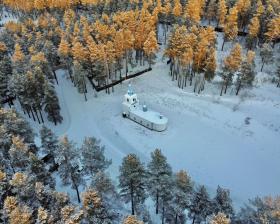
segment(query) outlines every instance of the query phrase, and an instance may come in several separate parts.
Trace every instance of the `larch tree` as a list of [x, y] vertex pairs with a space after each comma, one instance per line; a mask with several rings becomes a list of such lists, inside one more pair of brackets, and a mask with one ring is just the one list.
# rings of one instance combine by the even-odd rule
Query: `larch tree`
[[153, 31], [151, 31], [148, 36], [147, 40], [144, 42], [144, 46], [143, 49], [145, 53], [148, 58], [149, 68], [151, 68], [152, 62], [152, 58], [155, 57], [155, 54], [158, 49], [157, 41], [155, 32]]
[[218, 11], [218, 22], [217, 26], [221, 26], [223, 27], [225, 23], [227, 13], [227, 9], [226, 2], [225, 0], [219, 0]]
[[134, 154], [130, 154], [123, 158], [123, 159], [122, 163], [120, 167], [120, 173], [119, 180], [120, 194], [124, 199], [126, 203], [130, 202], [131, 204], [131, 214], [135, 216], [135, 211], [138, 205], [143, 204], [147, 196], [146, 193], [146, 171], [143, 164], [141, 162], [139, 158]]
[[185, 10], [185, 16], [190, 24], [197, 24], [199, 23], [201, 19], [202, 9], [204, 6], [204, 0], [189, 0], [187, 3]]
[[276, 74], [277, 76], [277, 87], [280, 87], [280, 63], [278, 63], [277, 68]]
[[99, 172], [103, 172], [111, 165], [112, 161], [106, 159], [104, 153], [105, 147], [100, 145], [100, 140], [98, 140], [93, 137], [85, 137], [82, 145], [80, 149], [82, 158], [81, 157], [81, 161], [83, 166], [83, 172], [92, 176], [92, 179]]
[[76, 191], [79, 204], [81, 202], [80, 197], [79, 190], [79, 186], [83, 184], [84, 182], [82, 175], [79, 170], [79, 155], [76, 147], [72, 141], [69, 141], [67, 136], [65, 136], [60, 140], [59, 144], [57, 156], [57, 161], [59, 165], [58, 169], [58, 173], [64, 185], [69, 185]]
[[61, 39], [61, 41], [58, 48], [58, 54], [60, 58], [61, 62], [65, 64], [69, 73], [71, 79], [72, 79], [71, 72], [70, 74], [71, 68], [71, 50], [70, 45], [66, 39], [66, 38], [64, 35]]
[[253, 48], [257, 45], [259, 32], [260, 32], [260, 25], [259, 18], [256, 16], [252, 18], [248, 27], [248, 36], [246, 40], [246, 42], [248, 49], [252, 49]]
[[251, 4], [251, 0], [238, 0], [235, 5], [237, 9], [239, 15], [238, 16], [239, 24], [239, 28], [245, 30], [246, 26], [248, 22], [248, 16], [250, 16]]
[[73, 63], [74, 77], [73, 75], [74, 84], [76, 87], [79, 93], [84, 94], [84, 98], [86, 102], [87, 101], [87, 97], [86, 95], [87, 91], [86, 80], [87, 76], [87, 72], [83, 67], [81, 63], [75, 59]]
[[238, 12], [237, 7], [234, 7], [229, 10], [229, 14], [227, 15], [226, 20], [224, 27], [224, 38], [222, 46], [222, 50], [223, 50], [225, 42], [229, 41], [233, 41], [236, 37], [238, 33]]
[[267, 33], [266, 31], [265, 35], [268, 41], [271, 41], [273, 44], [274, 45], [276, 40], [280, 38], [280, 17], [279, 15], [277, 16], [271, 20], [269, 22], [267, 26]]
[[223, 81], [221, 90], [220, 95], [223, 95], [223, 89], [225, 94], [226, 94], [228, 86], [232, 83], [232, 79], [235, 72], [237, 72], [240, 68], [242, 61], [242, 48], [240, 44], [236, 44], [232, 49], [230, 53], [224, 60], [223, 72], [222, 75]]

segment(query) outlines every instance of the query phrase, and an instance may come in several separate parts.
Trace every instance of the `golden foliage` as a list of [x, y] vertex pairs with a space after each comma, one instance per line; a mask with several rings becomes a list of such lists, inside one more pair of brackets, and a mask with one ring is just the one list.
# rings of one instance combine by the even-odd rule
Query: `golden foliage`
[[126, 217], [123, 222], [123, 224], [145, 224], [141, 221], [137, 220], [138, 219], [134, 216], [130, 215], [131, 216]]
[[224, 60], [224, 64], [226, 69], [227, 69], [231, 72], [233, 72], [237, 71], [240, 67], [242, 60], [242, 48], [240, 44], [236, 44], [231, 51], [229, 56], [227, 56]]
[[228, 224], [230, 223], [230, 219], [227, 218], [225, 214], [221, 213], [216, 214], [218, 215], [213, 216], [211, 220], [210, 219], [210, 224]]

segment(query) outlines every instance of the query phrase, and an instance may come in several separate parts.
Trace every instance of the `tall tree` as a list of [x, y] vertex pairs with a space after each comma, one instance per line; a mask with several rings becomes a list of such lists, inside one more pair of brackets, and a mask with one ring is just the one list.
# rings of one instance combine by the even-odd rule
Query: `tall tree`
[[192, 218], [192, 224], [193, 224], [196, 222], [201, 223], [199, 222], [205, 221], [205, 220], [208, 216], [212, 214], [211, 207], [211, 203], [208, 192], [204, 186], [200, 186], [196, 192], [194, 194], [191, 200], [191, 202], [189, 210], [189, 217]]
[[148, 190], [151, 196], [155, 202], [156, 212], [157, 215], [159, 212], [159, 208], [160, 204], [162, 205], [162, 209], [164, 210], [165, 202], [170, 193], [170, 188], [172, 184], [172, 170], [170, 166], [167, 162], [166, 158], [159, 149], [156, 149], [155, 151], [151, 153], [151, 159], [152, 159], [148, 164], [147, 166], [148, 170]]
[[82, 175], [79, 170], [79, 154], [76, 147], [72, 141], [69, 141], [67, 136], [64, 136], [59, 143], [57, 158], [59, 166], [58, 169], [58, 173], [64, 185], [69, 185], [76, 191], [79, 204], [81, 202], [79, 192], [79, 186], [83, 184], [84, 182]]
[[230, 191], [226, 189], [224, 189], [219, 186], [218, 186], [217, 190], [216, 195], [213, 201], [214, 203], [215, 213], [217, 214], [222, 213], [227, 216], [225, 217], [232, 218], [234, 215], [234, 211], [231, 198], [230, 197]]
[[261, 71], [262, 73], [265, 64], [268, 64], [273, 62], [273, 50], [270, 44], [268, 43], [264, 43], [261, 48], [260, 50], [260, 54], [262, 61]]
[[141, 162], [139, 158], [134, 154], [130, 154], [123, 158], [123, 159], [122, 163], [120, 167], [119, 186], [121, 190], [120, 193], [121, 195], [124, 199], [126, 203], [130, 202], [131, 204], [131, 214], [134, 215], [135, 213], [136, 206], [140, 204], [143, 204], [147, 196], [146, 193], [146, 171], [143, 164]]
[[94, 137], [85, 137], [82, 145], [80, 150], [81, 152], [82, 159], [81, 160], [83, 167], [83, 172], [86, 174], [90, 174], [93, 178], [99, 172], [103, 172], [111, 165], [112, 161], [106, 159], [104, 153], [105, 147], [100, 145], [100, 140], [95, 139]]
[[53, 133], [51, 129], [50, 129], [45, 126], [43, 126], [40, 131], [41, 145], [42, 151], [48, 155], [50, 156], [50, 163], [53, 165], [55, 165], [55, 159], [57, 154], [58, 146], [58, 140], [57, 136]]
[[210, 221], [210, 224], [230, 224], [230, 219], [226, 217], [226, 215], [222, 213], [218, 213], [218, 214], [213, 216]]
[[45, 94], [44, 103], [45, 107], [44, 110], [48, 115], [48, 120], [52, 122], [54, 122], [55, 125], [62, 122], [63, 118], [60, 113], [59, 99], [58, 98], [55, 91], [54, 87], [48, 82], [46, 82], [45, 87]]
[[229, 10], [229, 13], [226, 18], [226, 22], [224, 26], [224, 38], [222, 46], [222, 50], [223, 50], [225, 42], [229, 41], [233, 41], [236, 37], [238, 33], [237, 18], [238, 20], [238, 11], [236, 7], [234, 7]]

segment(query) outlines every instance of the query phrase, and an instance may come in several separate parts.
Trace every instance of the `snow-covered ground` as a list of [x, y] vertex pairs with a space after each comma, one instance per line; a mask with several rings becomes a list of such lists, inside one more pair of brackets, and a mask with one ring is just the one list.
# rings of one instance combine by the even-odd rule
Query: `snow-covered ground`
[[[217, 185], [230, 189], [235, 206], [239, 206], [256, 196], [273, 195], [279, 194], [280, 184], [279, 178], [280, 174], [280, 148], [279, 144], [280, 132], [280, 98], [279, 89], [270, 84], [264, 84], [251, 90], [241, 90], [241, 96], [235, 96], [234, 93], [219, 97], [219, 87], [214, 84], [207, 84], [205, 92], [200, 95], [194, 94], [191, 87], [182, 90], [177, 87], [168, 74], [168, 66], [159, 59], [158, 63], [154, 66], [152, 71], [115, 87], [115, 92], [109, 95], [104, 92], [98, 93], [98, 98], [94, 97], [92, 89], [88, 84], [89, 93], [88, 102], [84, 101], [83, 95], [78, 94], [63, 70], [58, 71], [59, 86], [57, 86], [57, 90], [61, 104], [64, 120], [63, 124], [55, 127], [51, 126], [59, 136], [66, 134], [80, 145], [84, 136], [94, 136], [101, 139], [106, 148], [107, 157], [112, 158], [113, 164], [110, 169], [111, 174], [116, 178], [122, 157], [129, 153], [135, 153], [140, 156], [143, 162], [147, 162], [151, 151], [159, 147], [167, 157], [174, 170], [186, 169], [197, 183], [206, 185], [210, 192], [214, 194]], [[139, 99], [150, 107], [168, 117], [169, 121], [168, 129], [163, 132], [157, 132], [151, 131], [130, 120], [122, 118], [121, 104], [128, 87], [130, 81]], [[38, 129], [38, 125], [33, 123], [34, 127]]]

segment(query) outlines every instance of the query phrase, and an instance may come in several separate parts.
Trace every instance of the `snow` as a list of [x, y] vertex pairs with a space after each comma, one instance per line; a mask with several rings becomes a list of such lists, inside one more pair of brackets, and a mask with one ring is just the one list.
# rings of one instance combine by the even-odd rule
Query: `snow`
[[280, 115], [279, 111], [280, 103], [279, 89], [269, 84], [264, 84], [249, 90], [241, 90], [241, 96], [230, 95], [218, 96], [219, 88], [216, 84], [207, 84], [204, 92], [200, 95], [192, 93], [192, 88], [188, 87], [183, 90], [179, 89], [168, 74], [168, 66], [159, 60], [152, 71], [132, 80], [132, 85], [141, 100], [150, 104], [156, 110], [166, 115], [169, 119], [168, 130], [159, 133], [149, 130], [128, 119], [123, 119], [121, 107], [123, 96], [127, 90], [129, 81], [115, 87], [115, 92], [109, 95], [104, 92], [98, 93], [98, 97], [94, 97], [94, 93], [88, 84], [89, 92], [88, 101], [85, 102], [82, 95], [78, 94], [63, 70], [58, 71], [59, 86], [56, 87], [60, 99], [64, 121], [62, 125], [52, 127], [59, 136], [66, 134], [79, 144], [85, 136], [94, 136], [100, 139], [106, 147], [105, 151], [108, 158], [112, 158], [113, 162], [110, 171], [113, 177], [117, 178], [118, 170], [122, 157], [129, 153], [136, 153], [146, 163], [149, 159], [149, 154], [156, 148], [160, 148], [167, 157], [175, 172], [181, 169], [187, 170], [195, 181], [200, 184], [205, 184], [211, 193], [215, 192], [217, 185], [230, 189], [234, 204], [239, 207], [250, 198], [257, 196], [272, 195], [279, 194], [280, 182], [276, 177], [280, 175], [279, 161], [280, 157], [279, 145], [280, 129]]
[[[192, 87], [188, 87], [183, 90], [178, 88], [176, 82], [172, 82], [168, 74], [169, 66], [159, 57], [152, 71], [131, 80], [133, 88], [140, 99], [156, 110], [168, 117], [168, 129], [163, 132], [152, 131], [128, 119], [122, 118], [122, 110], [121, 103], [128, 88], [129, 80], [114, 88], [115, 92], [109, 95], [104, 92], [99, 92], [96, 98], [92, 88], [88, 83], [88, 102], [84, 101], [83, 95], [79, 94], [63, 70], [57, 70], [59, 84], [56, 88], [59, 98], [64, 120], [62, 124], [55, 126], [46, 121], [46, 125], [54, 130], [57, 135], [62, 136], [66, 134], [79, 145], [85, 136], [93, 136], [99, 139], [106, 147], [105, 153], [108, 158], [112, 158], [113, 162], [109, 170], [111, 175], [117, 180], [119, 166], [123, 157], [129, 153], [137, 154], [147, 164], [151, 152], [156, 148], [160, 148], [166, 156], [174, 171], [184, 169], [188, 171], [195, 182], [199, 184], [205, 184], [213, 196], [218, 185], [230, 189], [235, 206], [239, 207], [249, 199], [258, 196], [279, 194], [280, 184], [279, 178], [280, 174], [280, 149], [279, 145], [280, 129], [280, 98], [279, 89], [265, 81], [270, 80], [271, 70], [269, 66], [265, 66], [263, 74], [258, 72], [256, 86], [252, 89], [241, 89], [241, 96], [235, 96], [234, 91], [230, 89], [228, 94], [220, 97], [219, 77], [211, 84], [206, 84], [204, 93], [198, 95], [193, 93]], [[232, 43], [226, 43], [224, 50], [217, 55], [220, 62], [232, 47]], [[75, 192], [69, 187], [59, 187], [59, 191], [68, 191], [75, 198]], [[41, 125], [29, 120], [33, 128], [38, 131]], [[219, 50], [221, 44], [222, 34], [218, 34]], [[257, 63], [257, 70], [261, 64]]]

